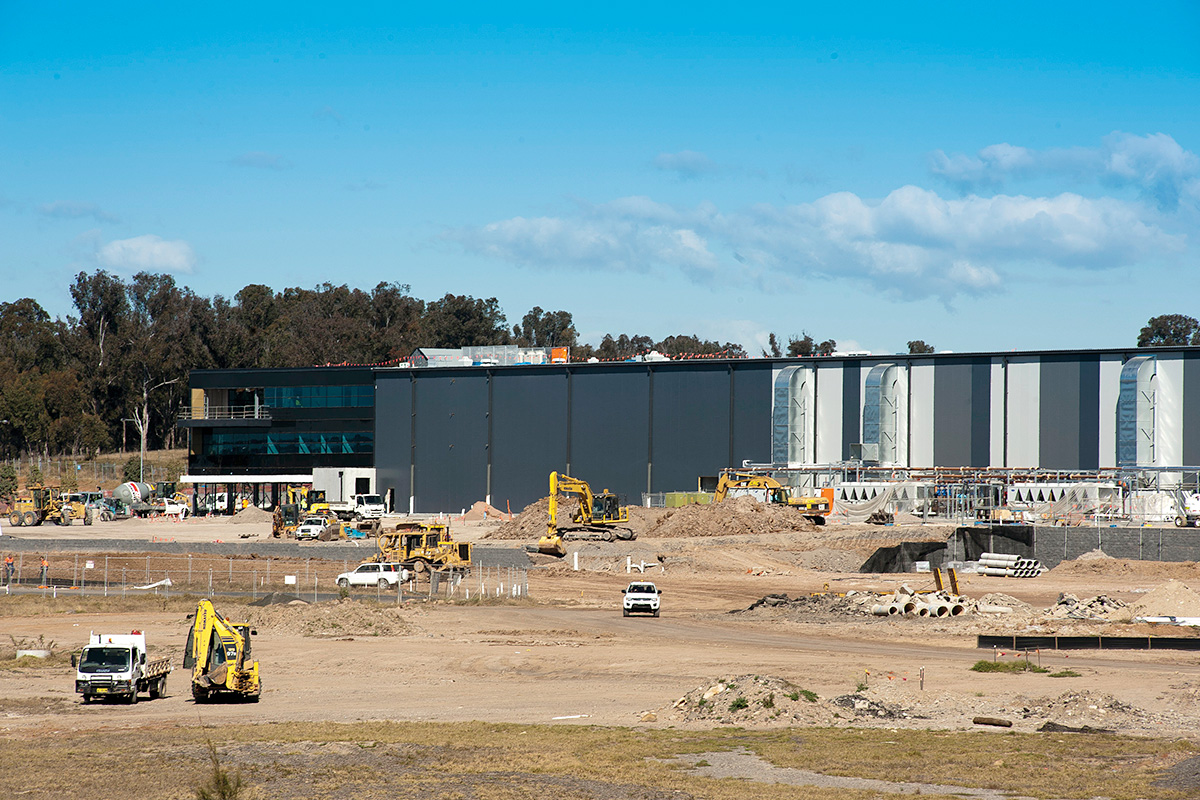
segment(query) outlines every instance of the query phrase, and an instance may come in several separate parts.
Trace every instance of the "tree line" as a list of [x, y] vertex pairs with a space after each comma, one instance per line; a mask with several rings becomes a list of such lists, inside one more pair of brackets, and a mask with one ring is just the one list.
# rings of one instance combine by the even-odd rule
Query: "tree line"
[[178, 446], [180, 434], [174, 423], [188, 402], [188, 373], [191, 369], [295, 367], [334, 364], [375, 364], [404, 359], [419, 347], [453, 348], [501, 344], [571, 347], [572, 360], [629, 358], [653, 349], [668, 355], [747, 355], [740, 344], [705, 340], [693, 335], [670, 336], [658, 341], [643, 335], [605, 335], [599, 345], [581, 343], [570, 312], [533, 308], [511, 327], [496, 299], [449, 294], [429, 302], [411, 295], [409, 285], [383, 281], [369, 291], [325, 282], [311, 289], [287, 288], [277, 292], [265, 285], [249, 284], [232, 296], [203, 297], [165, 274], [142, 272], [127, 280], [104, 271], [78, 273], [69, 289], [75, 314], [54, 320], [32, 297], [0, 303], [0, 455], [9, 457], [22, 453], [87, 456], [138, 443], [144, 431], [148, 449]]

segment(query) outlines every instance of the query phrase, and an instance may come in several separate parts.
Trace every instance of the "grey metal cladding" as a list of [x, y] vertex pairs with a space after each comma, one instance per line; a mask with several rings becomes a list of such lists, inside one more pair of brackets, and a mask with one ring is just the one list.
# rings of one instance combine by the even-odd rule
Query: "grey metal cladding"
[[732, 404], [733, 450], [730, 466], [738, 466], [745, 460], [761, 463], [772, 461], [771, 442], [772, 386], [772, 365], [768, 363], [734, 364], [733, 369], [733, 400]]
[[593, 487], [609, 489], [633, 502], [640, 502], [642, 492], [646, 491], [649, 426], [649, 382], [646, 369], [599, 366], [571, 369], [570, 471], [572, 475], [588, 481]]
[[1046, 469], [1094, 469], [1098, 466], [1099, 451], [1099, 363], [1097, 358], [1091, 357], [1045, 355], [1040, 361], [1039, 449], [1039, 465]]
[[1182, 420], [1183, 436], [1182, 455], [1183, 465], [1200, 465], [1200, 353], [1189, 352], [1184, 354], [1184, 366]]
[[971, 375], [971, 432], [970, 467], [986, 467], [991, 465], [990, 451], [991, 407], [991, 359], [976, 359], [972, 360]]
[[440, 369], [419, 373], [416, 382], [416, 412], [417, 416], [415, 458], [416, 464], [415, 495], [417, 510], [455, 510], [468, 507], [486, 495], [488, 412], [487, 374], [483, 371]]
[[843, 388], [842, 429], [842, 459], [851, 459], [851, 445], [862, 441], [860, 431], [861, 388], [860, 372], [861, 368], [861, 361], [842, 361]]
[[971, 359], [940, 359], [934, 363], [934, 464], [945, 467], [973, 466], [974, 407], [973, 400], [975, 377], [975, 365]]
[[1099, 469], [1100, 460], [1100, 356], [1085, 356], [1080, 360], [1079, 411], [1079, 468], [1089, 470]]
[[412, 424], [411, 407], [412, 389], [412, 378], [406, 373], [397, 375], [380, 375], [376, 382], [375, 457], [377, 488], [380, 494], [386, 494], [389, 489], [394, 490], [394, 501], [396, 510], [404, 511], [408, 509], [410, 492], [411, 436]]
[[503, 511], [510, 506], [514, 513], [546, 495], [548, 475], [551, 471], [565, 471], [567, 462], [567, 425], [568, 379], [565, 371], [538, 369], [496, 371], [492, 378], [491, 439], [491, 502]]
[[[730, 373], [727, 366], [715, 364], [708, 368], [691, 366], [687, 369], [655, 367], [653, 374], [652, 479], [651, 491], [672, 491], [695, 487], [698, 475], [715, 475], [722, 468], [728, 466], [730, 445]], [[769, 393], [769, 383], [763, 389]]]

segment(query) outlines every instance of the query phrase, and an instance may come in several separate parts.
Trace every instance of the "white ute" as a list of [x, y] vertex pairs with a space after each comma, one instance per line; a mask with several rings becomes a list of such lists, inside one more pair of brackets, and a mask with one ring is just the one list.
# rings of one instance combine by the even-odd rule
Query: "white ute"
[[648, 613], [655, 617], [659, 617], [661, 591], [652, 583], [639, 581], [630, 583], [628, 587], [623, 590], [623, 616], [627, 617], [634, 613]]
[[339, 587], [346, 588], [353, 586], [377, 586], [382, 589], [395, 588], [397, 584], [409, 578], [408, 572], [397, 563], [382, 563], [368, 562], [362, 564], [353, 571], [344, 573], [337, 576], [336, 582]]

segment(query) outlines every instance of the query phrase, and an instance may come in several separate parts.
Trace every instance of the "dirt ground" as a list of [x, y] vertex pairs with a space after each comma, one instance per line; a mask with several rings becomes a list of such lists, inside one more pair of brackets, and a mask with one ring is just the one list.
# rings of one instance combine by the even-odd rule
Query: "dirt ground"
[[[85, 732], [113, 728], [272, 722], [471, 721], [693, 729], [811, 726], [972, 730], [978, 716], [1008, 720], [1014, 731], [1034, 732], [1047, 723], [1153, 737], [1192, 737], [1200, 727], [1200, 653], [1173, 651], [1044, 651], [1027, 655], [976, 649], [976, 635], [987, 633], [1197, 636], [1196, 629], [1131, 622], [1122, 605], [1144, 614], [1185, 612], [1200, 601], [1200, 570], [1196, 565], [1131, 562], [1092, 556], [1029, 579], [960, 575], [964, 596], [1010, 610], [942, 619], [875, 618], [862, 609], [902, 585], [918, 591], [933, 589], [930, 574], [859, 574], [853, 570], [876, 548], [913, 534], [863, 525], [832, 525], [764, 533], [653, 537], [648, 531], [632, 542], [581, 542], [565, 560], [532, 557], [527, 600], [491, 603], [409, 602], [399, 606], [375, 603], [373, 591], [318, 604], [294, 603], [257, 608], [218, 598], [220, 611], [255, 623], [254, 657], [261, 663], [265, 694], [258, 705], [194, 705], [180, 661], [187, 629], [185, 600], [177, 599], [138, 612], [78, 606], [69, 596], [47, 601], [0, 596], [0, 739], [36, 737], [46, 730]], [[83, 706], [73, 690], [73, 670], [61, 655], [84, 644], [89, 631], [125, 631], [143, 629], [155, 653], [170, 654], [176, 666], [165, 698], [132, 706]], [[18, 532], [25, 536], [231, 541], [241, 527], [269, 539], [261, 524], [233, 525], [223, 520], [190, 520], [180, 523], [132, 521]], [[645, 577], [662, 588], [662, 617], [621, 617], [621, 590], [630, 579]], [[48, 663], [14, 662], [4, 646], [50, 641], [59, 658]], [[975, 662], [1027, 660], [1047, 672], [980, 674], [969, 669]], [[456, 538], [484, 542], [503, 524], [492, 519], [453, 523]], [[1077, 619], [1068, 609], [1109, 608], [1111, 617]], [[787, 595], [787, 601], [750, 607], [769, 595]], [[923, 533], [933, 539], [949, 531], [930, 525]], [[1064, 592], [1081, 601], [1060, 605]], [[1099, 595], [1113, 602], [1087, 605]], [[577, 551], [581, 570], [571, 569]]]

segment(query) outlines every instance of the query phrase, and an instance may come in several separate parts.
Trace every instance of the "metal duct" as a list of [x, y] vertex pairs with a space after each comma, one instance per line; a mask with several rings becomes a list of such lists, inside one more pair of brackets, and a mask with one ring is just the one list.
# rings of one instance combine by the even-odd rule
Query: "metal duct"
[[1157, 360], [1155, 356], [1138, 356], [1131, 359], [1122, 366], [1117, 411], [1117, 466], [1122, 467], [1153, 466], [1155, 462], [1156, 424], [1156, 379]]

